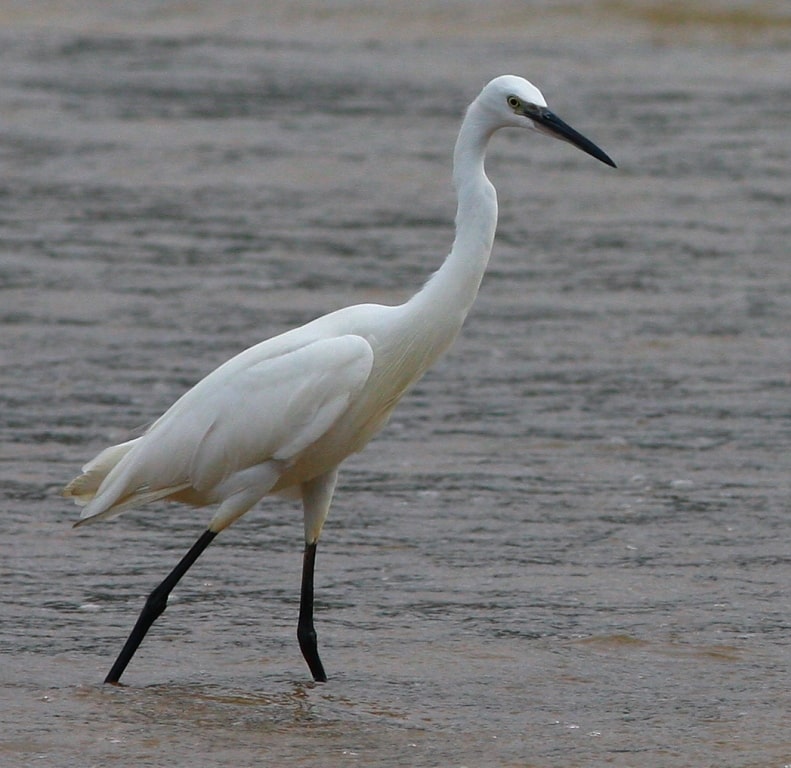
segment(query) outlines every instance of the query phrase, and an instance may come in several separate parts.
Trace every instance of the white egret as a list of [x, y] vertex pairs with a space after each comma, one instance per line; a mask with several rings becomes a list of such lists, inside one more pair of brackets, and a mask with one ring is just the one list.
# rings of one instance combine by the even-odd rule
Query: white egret
[[189, 390], [141, 436], [108, 448], [85, 465], [80, 473], [63, 492], [84, 507], [78, 525], [112, 517], [138, 504], [167, 499], [197, 506], [219, 504], [206, 530], [163, 582], [153, 590], [105, 682], [117, 683], [151, 625], [165, 609], [170, 592], [215, 536], [267, 495], [279, 494], [302, 499], [305, 543], [297, 636], [301, 650], [316, 682], [327, 679], [318, 651], [313, 619], [314, 568], [317, 543], [329, 509], [341, 461], [361, 449], [385, 425], [398, 401], [455, 339], [474, 300], [490, 256], [497, 220], [497, 195], [484, 170], [485, 151], [492, 133], [504, 127], [526, 128], [565, 140], [611, 167], [616, 165], [604, 152], [549, 111], [541, 91], [524, 79], [506, 74], [489, 82], [469, 107], [461, 125], [453, 157], [453, 179], [458, 198], [455, 241], [442, 266], [411, 299], [397, 306], [366, 304], [344, 308], [251, 347], [220, 366]]

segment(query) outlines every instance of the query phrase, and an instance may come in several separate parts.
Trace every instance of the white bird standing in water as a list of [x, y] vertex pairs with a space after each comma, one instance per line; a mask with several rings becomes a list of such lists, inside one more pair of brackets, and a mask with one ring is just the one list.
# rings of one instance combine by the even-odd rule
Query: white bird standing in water
[[517, 76], [500, 76], [488, 83], [469, 107], [461, 125], [453, 157], [453, 179], [458, 197], [455, 241], [442, 266], [412, 298], [398, 306], [366, 304], [343, 308], [247, 349], [220, 366], [188, 391], [141, 436], [107, 449], [83, 467], [82, 473], [68, 484], [64, 493], [84, 507], [78, 525], [112, 517], [131, 507], [165, 498], [197, 506], [219, 504], [206, 530], [163, 582], [153, 590], [105, 682], [117, 683], [151, 625], [165, 609], [170, 592], [215, 536], [268, 495], [279, 494], [303, 500], [305, 543], [297, 636], [301, 650], [315, 681], [326, 681], [313, 622], [313, 588], [316, 548], [330, 505], [341, 461], [361, 449], [385, 425], [398, 401], [455, 339], [476, 296], [489, 259], [497, 222], [497, 195], [484, 170], [485, 151], [492, 133], [505, 127], [526, 128], [567, 141], [607, 165], [616, 166], [604, 152], [553, 114], [536, 86]]

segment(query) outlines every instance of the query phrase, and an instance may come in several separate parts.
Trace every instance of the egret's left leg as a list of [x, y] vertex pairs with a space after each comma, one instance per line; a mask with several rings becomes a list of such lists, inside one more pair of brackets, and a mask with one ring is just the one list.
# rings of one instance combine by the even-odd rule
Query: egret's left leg
[[297, 633], [300, 648], [314, 678], [318, 682], [326, 682], [327, 677], [318, 653], [317, 642], [317, 634], [314, 627], [313, 618], [314, 592], [314, 573], [317, 542], [305, 545], [303, 561], [300, 606]]
[[337, 468], [302, 485], [302, 492], [306, 541], [303, 558], [300, 605], [297, 633], [300, 649], [316, 682], [326, 682], [327, 677], [318, 653], [317, 638], [313, 620], [315, 559], [318, 539], [328, 512], [337, 479]]

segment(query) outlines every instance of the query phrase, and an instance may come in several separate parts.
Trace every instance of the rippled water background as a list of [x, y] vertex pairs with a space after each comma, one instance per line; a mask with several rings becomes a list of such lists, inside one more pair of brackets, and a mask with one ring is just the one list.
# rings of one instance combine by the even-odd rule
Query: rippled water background
[[[791, 362], [791, 132], [791, 19], [784, 5], [767, 2], [425, 3], [150, 2], [0, 4], [0, 427], [2, 438], [0, 764], [11, 766], [785, 766], [791, 764], [789, 469]], [[438, 266], [451, 241], [450, 153], [462, 109], [489, 77], [504, 72], [523, 74], [537, 82], [557, 112], [611, 154], [621, 166], [615, 172], [562, 144], [518, 132], [496, 136], [487, 167], [500, 192], [501, 220], [491, 267], [460, 341], [401, 405], [386, 433], [346, 465], [319, 551], [317, 625], [330, 683], [314, 687], [295, 642], [302, 536], [299, 510], [286, 502], [266, 502], [224, 533], [191, 571], [116, 689], [100, 684], [146, 596], [201, 532], [211, 513], [153, 504], [109, 524], [72, 531], [76, 510], [57, 493], [93, 453], [153, 419], [190, 385], [233, 353], [267, 336], [353, 301], [399, 302]]]

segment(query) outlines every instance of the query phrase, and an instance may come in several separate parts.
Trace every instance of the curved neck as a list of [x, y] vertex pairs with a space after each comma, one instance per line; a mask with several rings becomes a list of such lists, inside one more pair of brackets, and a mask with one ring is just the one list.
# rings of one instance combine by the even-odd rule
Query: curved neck
[[476, 296], [491, 253], [497, 221], [497, 201], [495, 189], [486, 176], [484, 166], [486, 148], [493, 131], [476, 101], [472, 103], [463, 121], [454, 150], [453, 178], [458, 198], [455, 239], [451, 251], [440, 268], [413, 299], [425, 307], [432, 307], [437, 321], [441, 323], [443, 313], [457, 320], [460, 327]]

